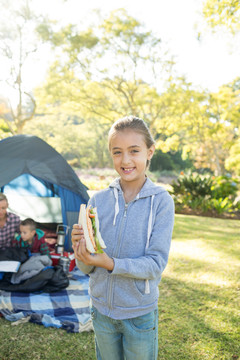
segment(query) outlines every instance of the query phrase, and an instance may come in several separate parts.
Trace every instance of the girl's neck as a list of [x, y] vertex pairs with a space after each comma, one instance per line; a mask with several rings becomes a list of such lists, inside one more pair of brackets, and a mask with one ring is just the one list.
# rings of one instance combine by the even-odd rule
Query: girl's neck
[[134, 182], [134, 183], [129, 182], [125, 182], [120, 179], [120, 183], [123, 193], [124, 198], [126, 203], [127, 203], [133, 200], [140, 191], [146, 181], [147, 178], [146, 175], [142, 181], [138, 183]]

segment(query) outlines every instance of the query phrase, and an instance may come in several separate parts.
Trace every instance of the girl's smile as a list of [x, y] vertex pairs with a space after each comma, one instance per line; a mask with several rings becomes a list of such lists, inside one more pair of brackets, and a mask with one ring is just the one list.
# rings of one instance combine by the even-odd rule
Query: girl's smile
[[122, 168], [124, 172], [124, 173], [129, 174], [136, 168]]

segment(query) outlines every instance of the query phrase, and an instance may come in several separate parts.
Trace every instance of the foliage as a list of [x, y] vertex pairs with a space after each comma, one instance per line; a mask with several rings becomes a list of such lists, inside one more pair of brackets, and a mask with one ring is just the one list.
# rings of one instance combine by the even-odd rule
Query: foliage
[[235, 33], [240, 30], [240, 5], [239, 1], [233, 0], [205, 0], [203, 7], [203, 14], [206, 19], [208, 23], [212, 28], [219, 27], [219, 26], [224, 27], [228, 29], [233, 33]]
[[[236, 174], [240, 176], [240, 138], [238, 138], [236, 142], [233, 145], [230, 150], [228, 158], [226, 160], [226, 168], [230, 171], [234, 170], [236, 173]], [[239, 127], [238, 133], [240, 133], [240, 129]]]
[[103, 152], [101, 151], [100, 140], [98, 143], [99, 147], [95, 146], [95, 138], [93, 138], [93, 133], [89, 129], [89, 125], [74, 116], [70, 117], [62, 111], [60, 113], [52, 114], [48, 116], [38, 116], [30, 123], [26, 125], [26, 132], [38, 136], [44, 140], [55, 149], [62, 154], [67, 161], [73, 166], [83, 168], [94, 167], [100, 164], [102, 165]]
[[222, 214], [225, 212], [231, 212], [233, 209], [233, 202], [227, 197], [223, 198], [214, 198], [210, 199], [210, 204], [209, 209], [215, 209], [218, 214]]
[[[214, 360], [237, 360], [240, 351], [239, 336], [239, 260], [240, 253], [239, 242], [239, 235], [240, 227], [238, 221], [191, 216], [176, 215], [172, 243], [168, 265], [164, 272], [159, 288], [160, 294], [158, 305], [159, 311], [159, 360]], [[0, 317], [0, 347], [2, 359], [13, 360], [19, 359], [30, 360], [34, 359], [73, 360], [77, 359], [90, 360], [95, 359], [94, 342], [94, 334], [85, 332], [78, 334], [68, 333], [64, 330], [30, 323], [21, 323], [14, 327], [10, 322]]]
[[151, 171], [161, 171], [165, 170], [169, 171], [173, 170], [176, 172], [180, 172], [181, 169], [186, 170], [184, 169], [189, 168], [193, 166], [191, 161], [189, 159], [185, 160], [183, 160], [181, 155], [182, 155], [180, 151], [173, 152], [169, 152], [165, 153], [159, 149], [156, 149], [156, 150], [153, 157], [151, 161], [150, 168]]
[[[69, 25], [56, 34], [58, 38], [61, 37], [63, 44], [61, 42], [57, 45], [64, 54], [52, 67], [47, 82], [46, 87], [55, 100], [69, 102], [69, 96], [71, 92], [71, 101], [77, 102], [86, 109], [89, 117], [96, 117], [112, 121], [114, 117], [119, 117], [129, 113], [141, 115], [148, 121], [152, 121], [153, 116], [157, 114], [159, 107], [157, 103], [158, 94], [145, 78], [142, 69], [146, 70], [148, 79], [156, 82], [156, 68], [159, 76], [162, 72], [164, 67], [170, 66], [170, 59], [166, 58], [165, 50], [159, 39], [154, 36], [150, 31], [146, 31], [141, 23], [126, 13], [124, 9], [112, 11], [109, 16], [102, 20], [90, 30], [85, 31], [88, 35], [83, 37], [81, 32]], [[66, 81], [67, 88], [56, 94], [58, 83], [57, 79]], [[47, 31], [52, 34], [49, 39], [52, 45], [57, 46], [53, 39], [55, 31], [51, 28]], [[90, 37], [95, 39], [90, 48], [88, 42]]]
[[[40, 27], [40, 33], [55, 47], [57, 46], [64, 56], [58, 58], [50, 68], [48, 77], [43, 88], [36, 92], [38, 101], [42, 106], [39, 111], [54, 111], [56, 106], [60, 109], [68, 107], [69, 115], [76, 115], [83, 118], [89, 130], [89, 135], [92, 139], [90, 157], [90, 161], [97, 148], [98, 154], [98, 161], [97, 166], [109, 166], [110, 160], [108, 155], [106, 137], [109, 129], [114, 120], [127, 114], [133, 114], [144, 118], [148, 123], [154, 135], [155, 129], [153, 123], [159, 116], [161, 105], [160, 97], [156, 87], [161, 85], [159, 80], [168, 77], [167, 71], [172, 65], [171, 58], [166, 54], [166, 50], [160, 40], [154, 36], [152, 32], [146, 31], [141, 23], [126, 13], [122, 8], [113, 12], [91, 29], [91, 34], [87, 29], [86, 33], [97, 39], [89, 49], [86, 35], [83, 42], [82, 32], [75, 27], [66, 27], [55, 33], [51, 23]], [[59, 39], [56, 44], [54, 34]], [[91, 166], [95, 165], [91, 160]]]
[[[168, 51], [166, 44], [142, 23], [122, 9], [116, 10], [103, 17], [99, 16], [93, 26], [82, 29], [79, 24], [68, 24], [64, 26], [54, 21], [36, 17], [31, 11], [31, 1], [23, 0], [19, 2], [15, 0], [9, 4], [25, 4], [24, 20], [22, 24], [22, 50], [27, 51], [27, 60], [32, 55], [31, 51], [36, 50], [35, 44], [36, 36], [35, 30], [46, 46], [51, 46], [55, 54], [55, 58], [49, 69], [48, 74], [43, 84], [32, 93], [27, 94], [28, 101], [24, 100], [24, 70], [29, 62], [23, 62], [21, 67], [13, 72], [13, 83], [20, 92], [19, 105], [14, 113], [10, 107], [1, 114], [4, 122], [0, 136], [7, 137], [6, 126], [10, 133], [18, 133], [35, 134], [51, 144], [72, 164], [83, 168], [110, 166], [111, 160], [108, 153], [107, 134], [112, 123], [118, 118], [131, 114], [143, 118], [147, 123], [156, 141], [157, 150], [152, 161], [151, 170], [179, 171], [186, 168], [207, 169], [218, 176], [226, 173], [226, 169], [233, 174], [239, 174], [239, 139], [240, 83], [239, 79], [223, 86], [215, 93], [196, 88], [183, 77], [176, 77], [174, 63]], [[16, 57], [19, 51], [13, 51], [15, 43], [19, 38], [12, 33], [23, 17], [19, 11], [20, 17], [16, 17], [16, 23], [12, 24], [12, 17], [5, 16], [12, 30], [5, 33], [5, 42], [12, 56]], [[32, 117], [36, 109], [38, 103], [37, 113]]]
[[176, 181], [172, 183], [173, 191], [175, 195], [176, 195], [180, 194], [181, 195], [185, 194], [191, 198], [192, 199], [198, 197], [203, 197], [210, 196], [212, 192], [213, 178], [209, 175], [201, 175], [197, 173], [192, 173], [190, 172], [186, 174], [180, 174], [180, 175]]
[[6, 111], [0, 115], [8, 129], [11, 134], [18, 134], [23, 133], [24, 125], [33, 118], [36, 110], [36, 102], [31, 90], [30, 92], [25, 80], [29, 62], [34, 59], [34, 55], [40, 45], [35, 30], [35, 26], [40, 20], [32, 10], [30, 2], [26, 0], [17, 1], [13, 0], [11, 3], [1, 0], [1, 9], [0, 22], [1, 20], [0, 34], [1, 46], [0, 51], [1, 55], [6, 61], [6, 77], [0, 80], [4, 82], [12, 91], [15, 95], [15, 99], [9, 99], [5, 103], [7, 104]]
[[239, 190], [239, 183], [238, 179], [234, 179], [230, 176], [224, 176], [214, 177], [210, 175], [201, 175], [197, 173], [189, 173], [180, 175], [176, 181], [171, 184], [172, 188], [171, 192], [173, 195], [177, 211], [181, 211], [185, 208], [188, 208], [199, 211], [201, 213], [215, 212], [218, 214], [229, 213], [240, 210], [238, 209], [239, 204], [234, 202]]
[[223, 176], [215, 177], [213, 183], [211, 190], [212, 190], [212, 197], [216, 199], [223, 199], [229, 197], [232, 201], [236, 198], [238, 190], [239, 180], [236, 178], [232, 178], [231, 175], [227, 175]]
[[[58, 66], [53, 66], [45, 89], [40, 90], [36, 93], [40, 111], [45, 112], [54, 111], [66, 113], [66, 118], [70, 116], [80, 117], [86, 123], [86, 127], [90, 130], [88, 137], [92, 139], [91, 149], [100, 147], [104, 157], [96, 163], [92, 162], [92, 166], [110, 166], [110, 160], [107, 149], [107, 133], [113, 121], [118, 117], [124, 116], [135, 109], [136, 113], [147, 121], [156, 140], [157, 151], [153, 160], [153, 169], [159, 169], [163, 165], [156, 159], [160, 156], [166, 159], [164, 169], [178, 168], [181, 163], [183, 168], [192, 161], [196, 168], [207, 168], [219, 175], [224, 173], [226, 160], [230, 163], [233, 159], [232, 151], [239, 137], [236, 126], [237, 122], [237, 114], [239, 110], [238, 97], [238, 92], [233, 92], [228, 86], [226, 91], [221, 90], [220, 94], [210, 94], [192, 89], [191, 85], [181, 80], [175, 83], [170, 81], [165, 92], [160, 95], [156, 91], [152, 92], [150, 86], [140, 82], [131, 96], [134, 105], [129, 106], [130, 102], [126, 101], [125, 92], [116, 94], [113, 89], [118, 88], [118, 79], [114, 78], [111, 82], [110, 88], [98, 82], [78, 80], [70, 72], [62, 74]], [[182, 159], [174, 160], [174, 165], [168, 156], [162, 153], [177, 154], [182, 153]], [[132, 83], [125, 81], [126, 91], [131, 88]], [[238, 167], [234, 161], [231, 171]], [[65, 87], [60, 86], [64, 80]], [[90, 158], [94, 152], [91, 151]]]
[[222, 86], [217, 93], [210, 93], [205, 91], [193, 89], [191, 83], [187, 83], [184, 79], [175, 80], [162, 95], [162, 102], [164, 105], [164, 109], [161, 113], [161, 121], [154, 123], [158, 136], [156, 144], [158, 148], [165, 152], [176, 149], [181, 149], [183, 153], [183, 159], [189, 158], [197, 169], [208, 168], [217, 175], [222, 175], [225, 171], [225, 161], [229, 154], [229, 150], [236, 142], [239, 136], [237, 129], [240, 108], [239, 95], [239, 91], [231, 85]]
[[7, 137], [9, 137], [11, 134], [9, 130], [9, 128], [4, 120], [0, 118], [0, 139]]
[[0, 139], [11, 135], [10, 131], [9, 133], [9, 128], [6, 123], [3, 119], [6, 115], [8, 111], [8, 107], [6, 101], [3, 97], [0, 97]]

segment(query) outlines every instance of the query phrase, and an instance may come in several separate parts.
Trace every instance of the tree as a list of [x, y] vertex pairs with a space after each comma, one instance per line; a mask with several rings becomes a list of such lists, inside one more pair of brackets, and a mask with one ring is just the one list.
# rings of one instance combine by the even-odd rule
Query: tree
[[8, 105], [6, 99], [2, 97], [0, 97], [0, 138], [6, 137], [9, 133], [9, 128], [6, 123], [3, 119], [3, 118], [7, 118], [9, 110], [8, 109]]
[[[175, 153], [182, 152], [184, 158], [194, 162], [196, 167], [210, 169], [217, 174], [225, 173], [225, 163], [231, 148], [236, 142], [236, 129], [239, 116], [239, 103], [238, 82], [224, 86], [216, 94], [196, 89], [183, 78], [173, 77], [173, 63], [160, 39], [156, 38], [152, 33], [145, 30], [142, 24], [122, 10], [113, 12], [96, 27], [80, 31], [77, 26], [69, 25], [62, 29], [56, 29], [49, 23], [41, 24], [38, 30], [42, 37], [56, 47], [60, 55], [52, 65], [45, 83], [36, 93], [40, 115], [44, 113], [48, 120], [52, 118], [56, 128], [63, 127], [65, 131], [51, 131], [51, 139], [45, 134], [51, 142], [62, 148], [61, 153], [82, 166], [95, 166], [102, 167], [110, 164], [106, 141], [107, 133], [113, 121], [120, 117], [130, 114], [142, 117], [147, 121], [156, 140], [156, 144], [159, 151]], [[66, 148], [71, 141], [68, 134], [72, 134], [72, 143], [76, 140], [80, 145], [78, 149], [72, 145], [72, 151]], [[73, 118], [78, 120], [72, 122]]]
[[[237, 78], [231, 83], [227, 87], [228, 91], [230, 88], [232, 96], [228, 101], [226, 108], [226, 118], [230, 119], [230, 115], [234, 125], [234, 139], [230, 145], [229, 154], [225, 162], [226, 169], [240, 176], [240, 119], [239, 121], [240, 115], [240, 78]], [[230, 113], [229, 109], [232, 110]]]
[[0, 114], [2, 120], [7, 127], [10, 134], [17, 134], [22, 133], [25, 124], [33, 118], [36, 110], [36, 101], [31, 91], [27, 89], [26, 85], [24, 80], [31, 56], [38, 50], [39, 41], [34, 33], [36, 24], [39, 20], [36, 15], [32, 12], [30, 5], [30, 1], [26, 0], [9, 2], [1, 0], [1, 13], [0, 18], [1, 22], [0, 33], [0, 38], [1, 42], [0, 51], [1, 56], [5, 59], [7, 76], [0, 80], [9, 86], [14, 92], [14, 98], [8, 99], [7, 104], [7, 112]]
[[223, 27], [229, 30], [233, 33], [239, 32], [240, 28], [240, 2], [237, 0], [206, 0], [203, 5], [203, 14], [207, 21], [209, 25], [213, 28], [219, 27]]
[[154, 124], [158, 135], [156, 144], [158, 148], [165, 152], [172, 150], [182, 150], [183, 154], [183, 158], [192, 160], [196, 168], [206, 168], [211, 169], [217, 176], [225, 172], [225, 161], [229, 154], [230, 147], [235, 144], [236, 138], [236, 124], [239, 121], [237, 115], [239, 111], [239, 92], [233, 91], [231, 86], [224, 86], [220, 88], [219, 92], [215, 93], [194, 89], [191, 83], [187, 83], [184, 78], [170, 84], [168, 89], [162, 96], [162, 121]]
[[97, 153], [98, 157], [97, 166], [104, 166], [109, 160], [107, 153], [106, 135], [112, 122], [118, 118], [129, 114], [133, 114], [144, 118], [149, 124], [153, 133], [155, 129], [153, 123], [160, 115], [161, 102], [158, 90], [163, 86], [163, 79], [168, 76], [167, 71], [173, 64], [160, 40], [150, 32], [146, 31], [138, 21], [127, 14], [125, 10], [121, 9], [113, 12], [96, 27], [83, 31], [78, 30], [77, 26], [69, 25], [54, 32], [54, 25], [49, 22], [41, 25], [38, 30], [44, 40], [50, 41], [54, 48], [58, 47], [61, 54], [50, 68], [48, 77], [44, 85], [45, 92], [39, 89], [38, 94], [42, 94], [37, 99], [45, 108], [47, 113], [55, 111], [55, 107], [64, 106], [65, 112], [67, 107], [70, 114], [75, 115], [84, 119], [87, 127], [91, 130], [92, 147], [98, 149]]
[[[51, 68], [46, 87], [52, 93], [60, 92], [60, 102], [65, 96], [65, 102], [68, 94], [75, 95], [75, 100], [77, 96], [83, 105], [88, 108], [88, 112], [112, 121], [113, 117], [118, 117], [122, 114], [139, 114], [149, 121], [156, 117], [159, 111], [156, 99], [158, 95], [158, 89], [162, 88], [164, 78], [169, 76], [168, 71], [173, 65], [172, 60], [167, 56], [165, 48], [160, 39], [155, 37], [151, 32], [145, 31], [141, 23], [127, 14], [125, 10], [121, 9], [112, 12], [99, 26], [94, 29], [78, 32], [77, 27], [70, 25], [54, 33], [50, 23], [40, 26], [39, 32], [45, 40], [49, 40], [55, 46], [60, 46], [64, 55]], [[60, 91], [59, 82], [61, 78], [67, 83], [67, 91]], [[94, 30], [99, 36], [94, 35]]]
[[[234, 145], [231, 147], [229, 156], [226, 160], [226, 168], [232, 173], [234, 169], [234, 171], [238, 176], [240, 176], [240, 137], [239, 137]], [[239, 127], [238, 132], [240, 132], [240, 128]]]
[[[162, 84], [161, 80], [166, 76], [166, 69], [172, 67], [172, 62], [166, 54], [166, 50], [159, 39], [149, 32], [135, 19], [127, 14], [125, 10], [118, 10], [113, 12], [105, 19], [94, 27], [84, 30], [79, 30], [77, 26], [72, 24], [60, 29], [50, 22], [43, 23], [38, 28], [39, 33], [45, 41], [49, 41], [60, 54], [51, 67], [43, 88], [36, 91], [40, 112], [52, 114], [60, 109], [66, 114], [84, 119], [86, 127], [89, 131], [88, 139], [93, 149], [97, 149], [96, 166], [104, 166], [110, 162], [105, 139], [110, 126], [114, 120], [125, 115], [132, 114], [143, 117], [154, 131], [153, 123], [159, 116], [161, 104], [160, 98], [157, 88], [161, 88]], [[95, 151], [88, 158], [92, 164]]]
[[[238, 162], [239, 158], [238, 154], [239, 148], [239, 129], [240, 101], [240, 79], [238, 78], [231, 83], [221, 87], [219, 93], [214, 95], [216, 101], [216, 95], [218, 98], [217, 102], [218, 106], [217, 112], [219, 115], [219, 107], [220, 105], [221, 118], [225, 125], [230, 127], [232, 131], [232, 136], [227, 138], [226, 146], [222, 149], [227, 153], [225, 159], [225, 166], [228, 170], [239, 174], [239, 169]], [[213, 30], [224, 28], [230, 31], [234, 36], [240, 31], [240, 2], [237, 0], [205, 0], [203, 8], [203, 15]]]

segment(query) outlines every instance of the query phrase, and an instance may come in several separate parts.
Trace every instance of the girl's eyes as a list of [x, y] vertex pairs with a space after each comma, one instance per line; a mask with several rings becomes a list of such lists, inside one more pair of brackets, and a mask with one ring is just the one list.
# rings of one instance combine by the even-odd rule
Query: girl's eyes
[[[113, 152], [113, 155], [117, 155], [121, 154], [121, 151], [117, 151]], [[131, 153], [137, 153], [140, 151], [138, 150], [134, 149], [129, 152]]]

